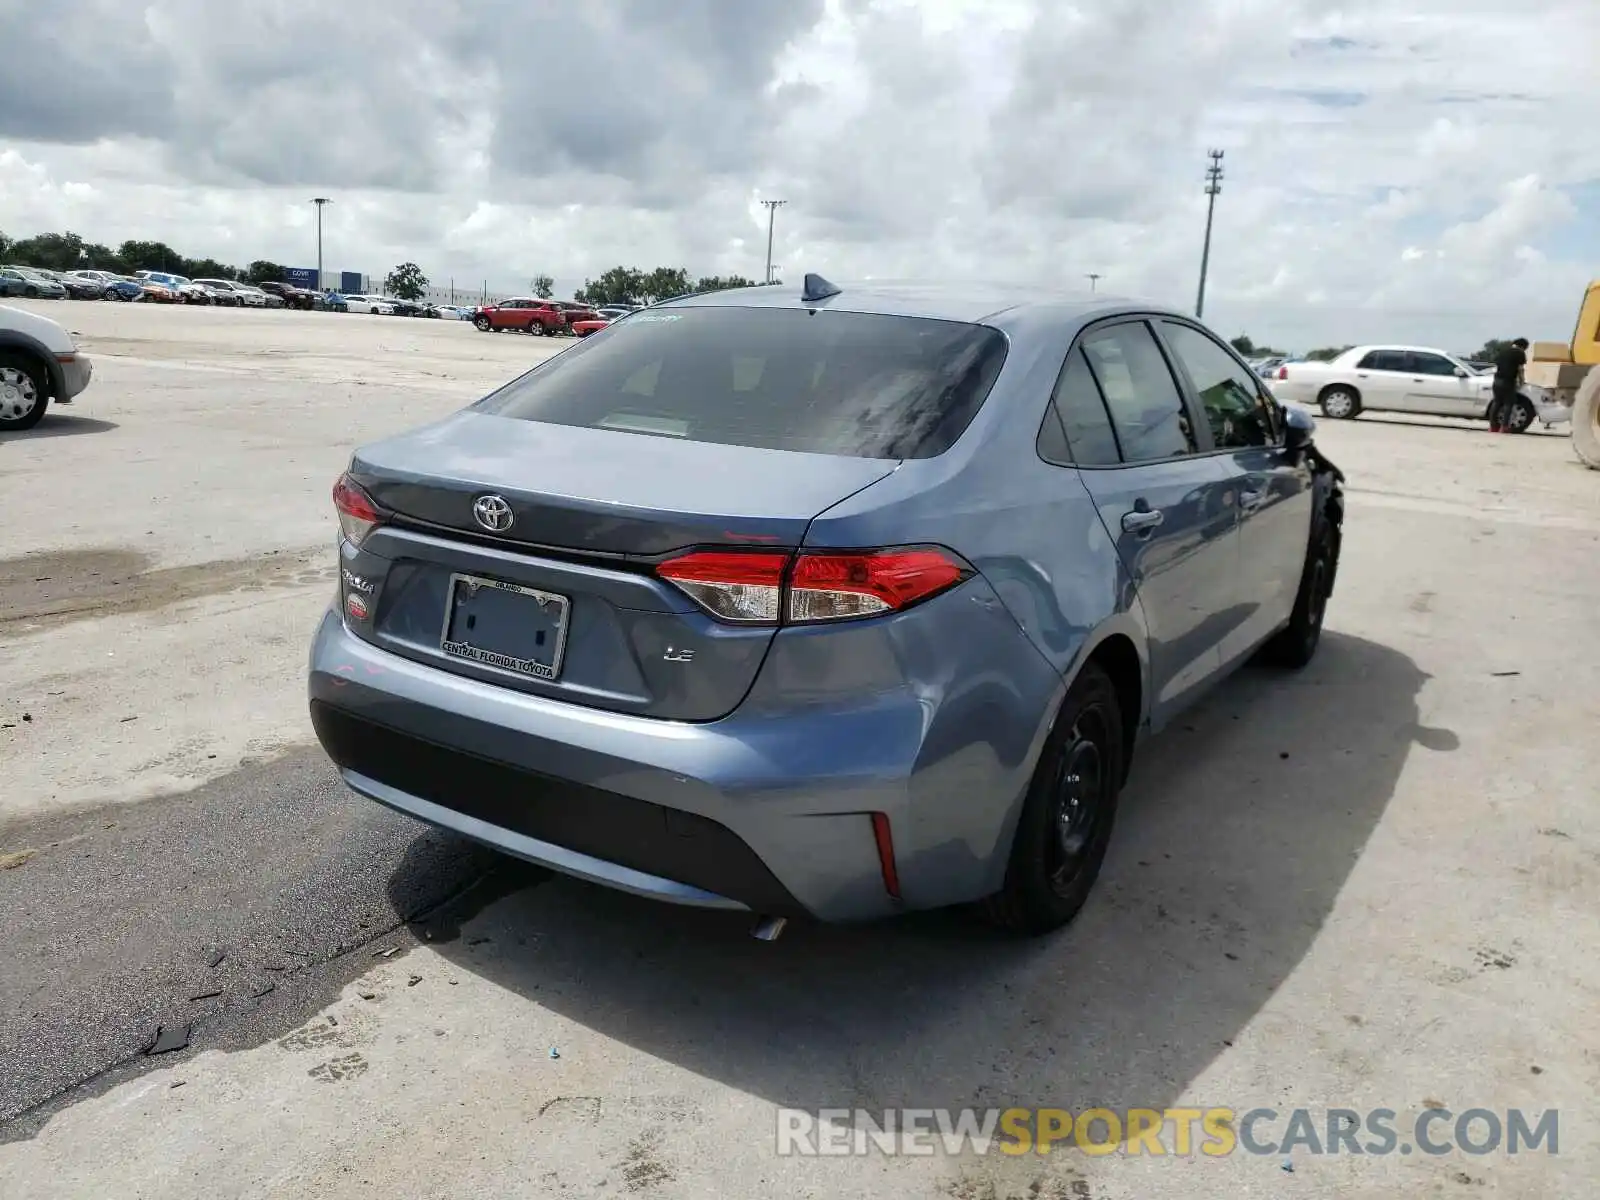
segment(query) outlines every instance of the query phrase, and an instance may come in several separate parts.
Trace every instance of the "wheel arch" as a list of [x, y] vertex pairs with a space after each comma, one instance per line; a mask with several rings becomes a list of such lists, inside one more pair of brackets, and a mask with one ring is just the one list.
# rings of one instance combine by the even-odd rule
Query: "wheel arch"
[[1122, 718], [1123, 750], [1122, 776], [1125, 781], [1132, 762], [1135, 744], [1148, 721], [1149, 672], [1148, 655], [1140, 631], [1125, 627], [1125, 622], [1117, 622], [1086, 641], [1071, 670], [1065, 677], [1064, 686], [1046, 729], [1052, 729], [1061, 716], [1061, 708], [1073, 682], [1088, 664], [1092, 664], [1107, 675], [1115, 689]]
[[1132, 764], [1134, 748], [1140, 729], [1144, 722], [1146, 663], [1131, 637], [1127, 633], [1117, 632], [1108, 635], [1095, 646], [1084, 662], [1096, 664], [1109, 677], [1116, 692], [1122, 716], [1123, 748], [1122, 776], [1125, 781]]
[[0, 351], [19, 353], [36, 360], [44, 367], [51, 397], [58, 397], [65, 394], [65, 376], [60, 364], [53, 353], [42, 343], [30, 335], [14, 330], [0, 329]]
[[1358, 408], [1364, 404], [1364, 399], [1361, 389], [1355, 384], [1336, 379], [1326, 382], [1319, 388], [1316, 397], [1317, 401], [1320, 405], [1328, 393], [1335, 390], [1347, 391], [1355, 397]]

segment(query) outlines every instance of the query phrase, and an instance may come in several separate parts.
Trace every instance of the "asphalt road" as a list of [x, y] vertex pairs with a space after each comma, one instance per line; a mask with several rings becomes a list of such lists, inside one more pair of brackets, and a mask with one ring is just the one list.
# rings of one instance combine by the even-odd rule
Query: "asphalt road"
[[0, 1139], [27, 1136], [57, 1098], [86, 1083], [94, 1091], [161, 1060], [161, 1055], [181, 1047], [239, 1049], [281, 1036], [372, 964], [371, 951], [455, 937], [461, 920], [513, 882], [526, 887], [538, 874], [346, 793], [320, 752], [300, 752], [270, 764], [251, 766], [196, 790], [132, 805], [18, 822], [0, 831], [0, 843], [19, 864], [0, 873], [0, 927], [7, 970], [0, 972], [0, 1063]]

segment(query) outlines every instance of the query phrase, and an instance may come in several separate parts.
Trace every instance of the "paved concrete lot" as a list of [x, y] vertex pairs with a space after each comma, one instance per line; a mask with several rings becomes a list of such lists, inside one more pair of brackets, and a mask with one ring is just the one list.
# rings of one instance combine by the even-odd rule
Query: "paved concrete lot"
[[[1143, 751], [1099, 888], [1074, 927], [1040, 943], [1003, 940], [960, 912], [846, 930], [797, 928], [767, 946], [730, 917], [662, 908], [519, 867], [343, 794], [311, 743], [301, 680], [307, 636], [332, 587], [329, 486], [356, 442], [451, 411], [556, 346], [446, 323], [348, 316], [45, 303], [96, 355], [95, 386], [32, 433], [0, 440], [0, 1196], [353, 1196], [1196, 1197], [1588, 1196], [1600, 1171], [1594, 1108], [1600, 1085], [1600, 823], [1594, 731], [1600, 714], [1600, 475], [1581, 470], [1561, 436], [1492, 437], [1465, 423], [1324, 422], [1318, 439], [1351, 476], [1345, 559], [1319, 659], [1298, 677], [1250, 669]], [[776, 1108], [1008, 1107], [1229, 1108], [1395, 1110], [1402, 1143], [1421, 1109], [1560, 1110], [1559, 1154], [1095, 1156], [1062, 1145], [1048, 1155], [777, 1158]]]

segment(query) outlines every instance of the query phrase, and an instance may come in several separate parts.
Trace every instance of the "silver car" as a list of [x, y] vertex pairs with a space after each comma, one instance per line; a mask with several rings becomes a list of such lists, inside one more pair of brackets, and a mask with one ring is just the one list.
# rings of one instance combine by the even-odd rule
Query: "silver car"
[[1260, 650], [1291, 667], [1311, 660], [1339, 564], [1343, 477], [1313, 446], [1311, 417], [1281, 408], [1232, 349], [1187, 315], [1139, 303], [940, 288], [837, 287], [810, 275], [804, 287], [761, 287], [679, 299], [629, 315], [441, 422], [359, 449], [335, 487], [341, 583], [310, 650], [309, 698], [315, 732], [350, 787], [373, 800], [574, 876], [679, 904], [846, 921], [981, 899], [1000, 923], [1035, 933], [1059, 927], [1079, 911], [1099, 870], [1136, 744]]

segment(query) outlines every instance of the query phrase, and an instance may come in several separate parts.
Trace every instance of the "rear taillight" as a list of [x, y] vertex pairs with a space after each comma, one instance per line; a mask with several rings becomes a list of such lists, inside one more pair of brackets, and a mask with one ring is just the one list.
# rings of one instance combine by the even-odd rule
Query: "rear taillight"
[[805, 551], [795, 554], [765, 551], [692, 551], [662, 563], [656, 571], [719, 619], [746, 624], [804, 624], [861, 618], [901, 610], [944, 591], [972, 575], [972, 568], [947, 552], [930, 546], [859, 552]]
[[664, 562], [657, 567], [657, 574], [677, 586], [714, 616], [724, 620], [745, 623], [776, 624], [781, 611], [782, 583], [790, 559], [786, 553], [719, 551], [692, 552]]
[[906, 607], [946, 589], [963, 579], [969, 570], [939, 550], [917, 548], [848, 554], [804, 553], [797, 556], [790, 583], [786, 619], [795, 622], [823, 621], [873, 615]]
[[368, 494], [346, 474], [341, 476], [334, 486], [332, 494], [343, 536], [354, 546], [359, 547], [372, 530], [384, 522], [384, 514]]
[[1287, 379], [1287, 366], [1280, 366], [1276, 374], [1276, 380], [1283, 381]]

